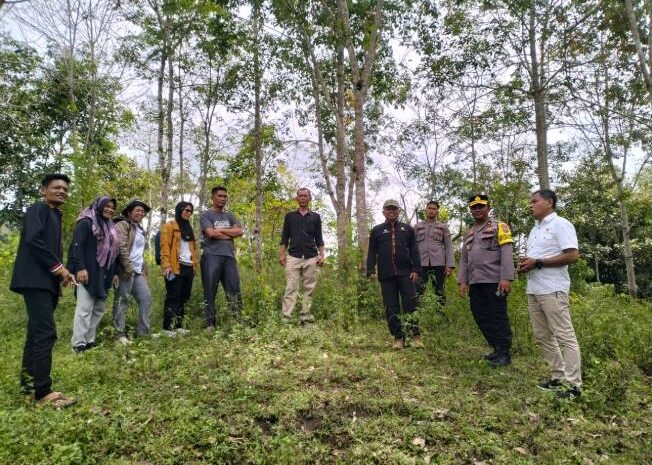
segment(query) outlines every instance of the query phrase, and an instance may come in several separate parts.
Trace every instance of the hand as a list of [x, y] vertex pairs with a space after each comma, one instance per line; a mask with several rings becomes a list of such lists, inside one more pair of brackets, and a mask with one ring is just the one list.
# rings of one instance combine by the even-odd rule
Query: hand
[[286, 255], [280, 255], [279, 258], [279, 262], [281, 266], [285, 267], [287, 263], [287, 259]]
[[370, 279], [375, 280], [377, 278], [377, 274], [374, 272], [370, 273], [369, 273], [367, 277]]
[[458, 287], [459, 293], [459, 295], [462, 297], [466, 297], [466, 296], [468, 293], [469, 289], [469, 285], [465, 283], [459, 283], [459, 289]]
[[76, 279], [77, 283], [85, 285], [88, 283], [89, 279], [88, 272], [85, 270], [79, 270], [76, 275]]
[[318, 255], [316, 263], [318, 266], [322, 266], [324, 263], [325, 258], [324, 257], [323, 255]]
[[171, 267], [167, 267], [162, 270], [162, 272], [163, 276], [167, 278], [172, 272], [172, 271]]
[[76, 284], [75, 278], [73, 274], [71, 273], [64, 267], [60, 273], [59, 274], [62, 280], [62, 285], [65, 287]]
[[413, 271], [414, 272], [411, 272], [409, 276], [411, 281], [414, 283], [419, 279], [419, 275], [418, 273]]
[[511, 282], [508, 280], [500, 280], [499, 284], [498, 285], [498, 291], [506, 295], [510, 293], [511, 291]]
[[119, 276], [117, 274], [113, 276], [112, 281], [112, 285], [115, 289], [116, 288], [119, 286], [120, 282]]
[[446, 276], [448, 277], [452, 275], [454, 268], [452, 267], [446, 267], [445, 272]]
[[516, 270], [518, 272], [528, 272], [533, 269], [534, 269], [536, 264], [536, 260], [534, 258], [526, 257], [522, 257], [519, 261], [518, 266]]

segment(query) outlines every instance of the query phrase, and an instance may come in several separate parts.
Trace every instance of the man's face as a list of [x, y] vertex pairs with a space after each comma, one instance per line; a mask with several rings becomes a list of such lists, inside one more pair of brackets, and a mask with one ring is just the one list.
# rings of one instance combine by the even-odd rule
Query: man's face
[[59, 179], [55, 179], [50, 182], [46, 187], [42, 187], [41, 191], [44, 199], [48, 204], [55, 206], [59, 206], [64, 204], [69, 194], [69, 187], [68, 183], [63, 180]]
[[396, 221], [398, 217], [399, 213], [399, 209], [396, 207], [392, 206], [388, 206], [383, 208], [383, 214], [387, 221], [392, 222]]
[[228, 195], [226, 191], [225, 191], [220, 190], [215, 192], [215, 193], [212, 197], [212, 201], [213, 207], [222, 209], [226, 204], [228, 199]]
[[533, 216], [537, 221], [543, 218], [553, 210], [552, 205], [553, 199], [545, 199], [538, 194], [534, 194], [531, 198], [530, 205], [530, 210]]
[[131, 211], [129, 217], [130, 215], [130, 220], [135, 223], [140, 223], [144, 217], [145, 215], [145, 209], [141, 206], [135, 206]]
[[472, 217], [477, 221], [482, 221], [488, 219], [489, 209], [489, 204], [477, 204], [469, 207]]
[[305, 190], [301, 190], [297, 192], [296, 200], [300, 208], [307, 208], [311, 200], [311, 196], [309, 192]]
[[426, 215], [427, 219], [433, 220], [437, 218], [438, 213], [439, 209], [436, 204], [428, 204], [426, 208]]
[[115, 204], [112, 202], [108, 202], [104, 207], [102, 211], [102, 215], [101, 216], [106, 220], [112, 219], [114, 215], [115, 211]]

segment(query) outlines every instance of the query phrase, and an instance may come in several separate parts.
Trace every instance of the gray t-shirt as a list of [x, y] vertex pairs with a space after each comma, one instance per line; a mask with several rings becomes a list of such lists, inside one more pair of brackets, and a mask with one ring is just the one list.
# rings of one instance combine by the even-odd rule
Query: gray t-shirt
[[[200, 227], [203, 233], [206, 228], [229, 228], [233, 226], [240, 226], [240, 224], [232, 213], [228, 212], [219, 212], [212, 210], [208, 210], [201, 213], [200, 218]], [[212, 239], [203, 234], [203, 253], [210, 255], [217, 255], [234, 257], [234, 244], [233, 239]]]

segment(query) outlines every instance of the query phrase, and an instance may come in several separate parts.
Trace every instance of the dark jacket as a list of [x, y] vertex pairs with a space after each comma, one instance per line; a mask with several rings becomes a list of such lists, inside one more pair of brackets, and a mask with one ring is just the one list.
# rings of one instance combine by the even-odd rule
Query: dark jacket
[[88, 282], [85, 286], [87, 291], [95, 298], [105, 299], [107, 296], [107, 291], [111, 286], [113, 276], [115, 272], [115, 261], [107, 268], [101, 268], [96, 258], [98, 240], [94, 235], [92, 229], [92, 223], [90, 219], [85, 218], [77, 222], [73, 232], [73, 239], [68, 252], [68, 268], [70, 272], [75, 274], [79, 271], [84, 270], [88, 272]]
[[44, 202], [39, 202], [30, 206], [25, 214], [10, 287], [13, 292], [21, 293], [30, 289], [37, 289], [50, 291], [56, 295], [60, 294], [60, 278], [52, 272], [61, 267], [62, 253], [62, 227], [60, 210], [50, 207]]
[[[414, 229], [409, 225], [398, 221], [392, 225], [388, 221], [374, 227], [371, 231], [369, 239], [369, 247], [367, 259], [367, 275], [374, 273], [377, 265], [378, 271], [378, 279], [382, 280], [397, 276], [407, 276], [412, 272], [421, 273], [419, 252], [416, 240]], [[396, 237], [394, 254], [392, 250], [392, 227]]]

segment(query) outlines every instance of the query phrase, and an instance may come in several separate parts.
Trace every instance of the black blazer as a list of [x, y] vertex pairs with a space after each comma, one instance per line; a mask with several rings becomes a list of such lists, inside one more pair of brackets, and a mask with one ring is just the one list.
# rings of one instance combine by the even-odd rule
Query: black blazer
[[414, 230], [410, 225], [400, 222], [394, 224], [396, 240], [395, 257], [392, 253], [392, 236], [390, 223], [386, 222], [374, 227], [371, 231], [369, 239], [369, 246], [367, 260], [367, 275], [372, 274], [378, 266], [378, 280], [387, 279], [396, 276], [406, 276], [413, 272], [421, 272], [419, 253]]
[[50, 291], [56, 295], [60, 294], [60, 278], [51, 272], [61, 266], [62, 254], [62, 230], [61, 211], [50, 207], [44, 202], [39, 202], [28, 207], [24, 219], [10, 287], [13, 292], [21, 293], [30, 289], [38, 289]]
[[90, 295], [96, 298], [105, 299], [112, 282], [112, 278], [115, 272], [115, 261], [106, 268], [101, 268], [96, 258], [98, 241], [94, 235], [92, 229], [92, 223], [90, 219], [85, 218], [78, 221], [73, 232], [73, 238], [68, 253], [68, 270], [75, 275], [78, 271], [87, 270], [89, 277], [89, 281], [85, 286]]

